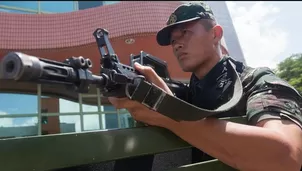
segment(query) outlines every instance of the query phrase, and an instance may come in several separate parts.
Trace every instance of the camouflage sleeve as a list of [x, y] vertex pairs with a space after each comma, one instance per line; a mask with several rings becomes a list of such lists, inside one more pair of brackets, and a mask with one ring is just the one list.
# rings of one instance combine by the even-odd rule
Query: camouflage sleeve
[[301, 108], [302, 98], [300, 94], [290, 85], [285, 81], [278, 77], [272, 73], [263, 76], [255, 83], [254, 87], [247, 100], [247, 113], [248, 123], [254, 125], [263, 120], [268, 119], [286, 119], [290, 120], [295, 123], [302, 128], [302, 115]]

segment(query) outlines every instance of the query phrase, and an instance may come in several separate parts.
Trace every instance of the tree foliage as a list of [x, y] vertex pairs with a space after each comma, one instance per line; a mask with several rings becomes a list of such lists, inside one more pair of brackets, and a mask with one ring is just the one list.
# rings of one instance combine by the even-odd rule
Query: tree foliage
[[302, 53], [298, 53], [300, 54], [294, 54], [287, 58], [283, 61], [278, 64], [276, 74], [281, 78], [287, 81], [293, 86], [302, 94]]

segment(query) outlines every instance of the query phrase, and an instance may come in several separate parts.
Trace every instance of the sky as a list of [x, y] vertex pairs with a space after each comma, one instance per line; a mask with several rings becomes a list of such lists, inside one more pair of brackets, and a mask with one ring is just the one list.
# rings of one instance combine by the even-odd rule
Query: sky
[[[253, 67], [266, 66], [273, 68], [275, 68], [277, 64], [294, 53], [302, 53], [302, 49], [300, 41], [302, 40], [302, 25], [300, 21], [302, 17], [302, 13], [298, 12], [302, 7], [302, 2], [287, 2], [269, 1], [265, 2], [257, 1], [233, 2], [229, 1], [227, 4], [232, 17], [233, 23], [239, 39], [247, 64]], [[20, 95], [10, 95], [0, 94], [0, 114], [33, 113], [37, 113], [37, 100], [36, 96]], [[20, 119], [0, 118], [0, 126], [18, 126], [33, 125], [38, 121], [34, 118]], [[70, 112], [79, 111], [79, 105], [75, 103], [62, 100], [60, 100], [60, 112]], [[84, 119], [85, 129], [98, 129], [99, 125], [98, 126], [97, 116], [89, 116]], [[80, 131], [80, 123], [78, 115], [77, 117], [65, 118], [61, 119], [62, 122], [76, 123], [76, 130]], [[85, 106], [85, 111], [96, 111], [96, 107]]]
[[253, 67], [267, 66], [273, 68], [275, 68], [277, 64], [294, 53], [301, 53], [302, 49], [300, 41], [302, 40], [302, 32], [301, 34], [302, 26], [301, 22], [302, 13], [300, 11], [302, 7], [302, 2], [296, 1], [291, 2], [273, 1], [268, 1], [264, 2], [258, 1], [251, 1], [233, 2], [229, 1], [227, 4], [232, 17], [233, 23], [237, 33], [247, 64]]

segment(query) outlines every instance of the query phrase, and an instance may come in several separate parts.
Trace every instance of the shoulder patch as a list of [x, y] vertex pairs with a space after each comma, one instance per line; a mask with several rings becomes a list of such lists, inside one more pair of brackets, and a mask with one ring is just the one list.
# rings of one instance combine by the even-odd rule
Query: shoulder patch
[[289, 90], [296, 95], [297, 95], [300, 100], [302, 100], [302, 97], [300, 93], [291, 85], [286, 81], [282, 79], [277, 76], [273, 75], [269, 75], [267, 76], [266, 76], [264, 80], [265, 84], [271, 87], [278, 88], [288, 89]]

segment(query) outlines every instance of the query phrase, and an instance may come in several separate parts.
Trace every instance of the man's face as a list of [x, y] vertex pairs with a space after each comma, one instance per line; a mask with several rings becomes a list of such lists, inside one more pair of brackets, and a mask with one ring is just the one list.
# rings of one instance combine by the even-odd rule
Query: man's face
[[215, 40], [213, 39], [214, 35], [212, 30], [207, 31], [202, 24], [198, 21], [195, 21], [187, 23], [181, 24], [174, 29], [171, 33], [171, 45], [173, 49], [173, 52], [177, 59], [183, 71], [188, 72], [194, 72], [200, 67], [208, 60], [209, 60], [215, 51]]

